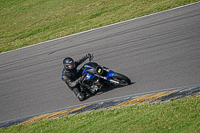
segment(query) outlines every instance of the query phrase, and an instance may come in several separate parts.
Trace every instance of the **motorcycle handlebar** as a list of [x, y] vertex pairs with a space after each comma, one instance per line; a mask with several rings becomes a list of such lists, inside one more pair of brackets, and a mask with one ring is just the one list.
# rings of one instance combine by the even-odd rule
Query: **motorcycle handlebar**
[[89, 62], [91, 62], [92, 61], [94, 57], [92, 53], [90, 59], [89, 57]]

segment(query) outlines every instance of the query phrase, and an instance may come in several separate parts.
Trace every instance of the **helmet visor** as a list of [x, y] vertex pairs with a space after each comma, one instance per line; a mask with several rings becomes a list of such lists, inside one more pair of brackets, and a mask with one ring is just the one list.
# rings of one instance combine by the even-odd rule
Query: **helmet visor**
[[73, 69], [74, 68], [74, 64], [68, 64], [64, 65], [67, 69]]
[[68, 67], [70, 69], [72, 69], [74, 65], [73, 64], [69, 64]]

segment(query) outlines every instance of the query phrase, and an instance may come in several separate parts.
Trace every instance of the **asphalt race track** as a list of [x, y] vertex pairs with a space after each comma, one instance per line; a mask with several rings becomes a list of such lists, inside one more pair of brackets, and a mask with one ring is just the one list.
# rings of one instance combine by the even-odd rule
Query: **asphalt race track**
[[[95, 101], [146, 92], [186, 86], [196, 85], [200, 84], [200, 3], [198, 3], [154, 14], [124, 22], [89, 31], [82, 33], [47, 42], [30, 47], [0, 54], [0, 108], [0, 122], [58, 109]], [[60, 78], [63, 67], [62, 62], [63, 58], [70, 56], [77, 60], [89, 52], [95, 55], [94, 61], [115, 71], [128, 76], [135, 84], [125, 87], [121, 87], [113, 88], [107, 91], [101, 92], [94, 96], [89, 98], [83, 102], [80, 102]]]

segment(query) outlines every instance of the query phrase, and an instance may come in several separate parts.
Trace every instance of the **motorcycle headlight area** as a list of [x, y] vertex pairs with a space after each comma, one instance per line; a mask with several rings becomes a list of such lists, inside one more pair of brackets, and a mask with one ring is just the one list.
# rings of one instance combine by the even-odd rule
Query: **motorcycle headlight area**
[[103, 68], [99, 66], [97, 66], [96, 69], [96, 73], [100, 75], [103, 73]]

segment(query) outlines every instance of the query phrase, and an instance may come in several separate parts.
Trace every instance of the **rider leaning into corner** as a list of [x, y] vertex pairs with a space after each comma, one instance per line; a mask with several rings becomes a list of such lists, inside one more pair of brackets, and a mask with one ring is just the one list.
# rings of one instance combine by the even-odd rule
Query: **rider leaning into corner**
[[77, 67], [82, 63], [89, 58], [90, 58], [93, 56], [89, 53], [77, 61], [75, 61], [70, 57], [66, 57], [63, 61], [64, 68], [62, 72], [62, 78], [68, 86], [74, 93], [79, 100], [82, 101], [86, 99], [86, 93], [85, 91], [81, 91], [80, 88], [80, 84], [78, 83], [83, 80], [84, 76], [78, 76], [80, 75], [77, 71]]

